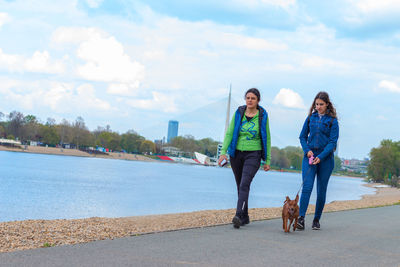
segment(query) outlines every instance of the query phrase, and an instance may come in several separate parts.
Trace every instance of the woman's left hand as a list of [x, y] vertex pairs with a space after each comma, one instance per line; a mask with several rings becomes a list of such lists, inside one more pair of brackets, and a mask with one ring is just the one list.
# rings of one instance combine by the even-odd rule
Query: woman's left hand
[[263, 167], [264, 171], [269, 171], [270, 169], [270, 165], [264, 164]]
[[320, 162], [320, 160], [317, 156], [313, 161], [313, 165], [319, 164]]

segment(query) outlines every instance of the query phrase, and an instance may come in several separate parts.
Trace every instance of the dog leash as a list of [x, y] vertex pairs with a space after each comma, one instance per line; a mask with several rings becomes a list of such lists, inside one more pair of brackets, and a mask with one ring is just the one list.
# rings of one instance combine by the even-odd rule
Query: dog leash
[[[305, 176], [309, 176], [308, 175], [310, 171], [313, 167], [316, 167], [316, 165], [309, 165], [308, 171], [307, 172]], [[299, 195], [301, 189], [302, 189], [304, 182], [304, 180], [301, 184], [296, 196]]]

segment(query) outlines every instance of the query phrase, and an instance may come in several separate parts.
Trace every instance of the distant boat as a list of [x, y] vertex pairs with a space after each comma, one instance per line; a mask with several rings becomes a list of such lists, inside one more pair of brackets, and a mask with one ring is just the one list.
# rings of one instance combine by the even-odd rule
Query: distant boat
[[206, 155], [202, 154], [198, 152], [194, 152], [195, 158], [199, 163], [199, 164], [206, 165], [211, 165], [211, 163], [210, 158]]
[[197, 164], [209, 166], [209, 165], [213, 165], [210, 160], [210, 158], [206, 155], [202, 154], [198, 152], [194, 152], [194, 154], [195, 158], [176, 157], [172, 156], [165, 156], [157, 155], [157, 157], [161, 160], [173, 162], [191, 164]]

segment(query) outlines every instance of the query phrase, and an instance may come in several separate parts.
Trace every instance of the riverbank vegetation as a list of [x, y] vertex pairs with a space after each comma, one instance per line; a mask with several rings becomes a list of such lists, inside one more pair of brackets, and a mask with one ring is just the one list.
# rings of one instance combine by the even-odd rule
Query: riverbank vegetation
[[368, 166], [368, 176], [371, 181], [378, 182], [388, 184], [394, 186], [400, 187], [399, 183], [400, 169], [400, 141], [396, 142], [389, 140], [382, 140], [379, 147], [372, 149], [370, 153], [370, 163]]
[[[302, 167], [302, 162], [304, 155], [304, 153], [301, 147], [287, 146], [287, 147], [280, 149], [277, 147], [271, 147], [271, 165], [272, 169], [279, 170], [287, 170], [300, 171]], [[341, 169], [341, 161], [339, 157], [335, 156], [335, 163], [334, 172], [339, 172]], [[343, 175], [349, 175], [346, 171]]]
[[[23, 144], [29, 144], [33, 141], [40, 145], [53, 147], [60, 146], [81, 149], [95, 146], [106, 148], [112, 151], [124, 151], [130, 153], [148, 154], [153, 153], [162, 154], [162, 146], [146, 139], [134, 130], [129, 130], [125, 133], [121, 134], [112, 130], [108, 124], [106, 127], [98, 126], [95, 130], [91, 131], [87, 127], [83, 118], [79, 117], [73, 122], [63, 119], [60, 123], [56, 123], [56, 119], [48, 118], [45, 123], [33, 115], [25, 115], [19, 111], [14, 111], [7, 115], [0, 112], [0, 138], [4, 138], [18, 140]], [[173, 139], [170, 145], [175, 146], [179, 149], [186, 152], [192, 152], [196, 151], [212, 157], [216, 155], [218, 143], [210, 138], [206, 138], [199, 140], [195, 140], [193, 136], [188, 135], [183, 137], [180, 136]]]

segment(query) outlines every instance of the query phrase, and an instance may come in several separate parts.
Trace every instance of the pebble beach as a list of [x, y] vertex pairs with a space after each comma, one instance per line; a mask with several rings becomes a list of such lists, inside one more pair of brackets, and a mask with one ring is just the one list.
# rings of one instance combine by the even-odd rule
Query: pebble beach
[[[0, 252], [7, 252], [45, 247], [56, 246], [89, 242], [98, 240], [111, 239], [160, 232], [202, 227], [208, 227], [218, 225], [230, 224], [235, 212], [234, 208], [226, 210], [208, 210], [185, 213], [157, 215], [116, 218], [101, 218], [97, 217], [84, 219], [64, 220], [66, 219], [54, 220], [31, 220], [4, 222], [0, 223]], [[324, 212], [329, 212], [392, 205], [400, 204], [400, 189], [386, 187], [382, 187], [378, 184], [368, 184], [367, 186], [376, 188], [376, 193], [371, 195], [364, 195], [361, 200], [343, 201], [335, 201], [330, 203], [325, 206]], [[281, 207], [273, 207], [269, 208], [263, 208], [249, 209], [249, 213], [251, 221], [272, 219], [281, 217]], [[313, 213], [314, 205], [309, 206], [308, 214]], [[285, 200], [283, 195], [282, 202]], [[276, 229], [278, 232], [282, 229]]]

